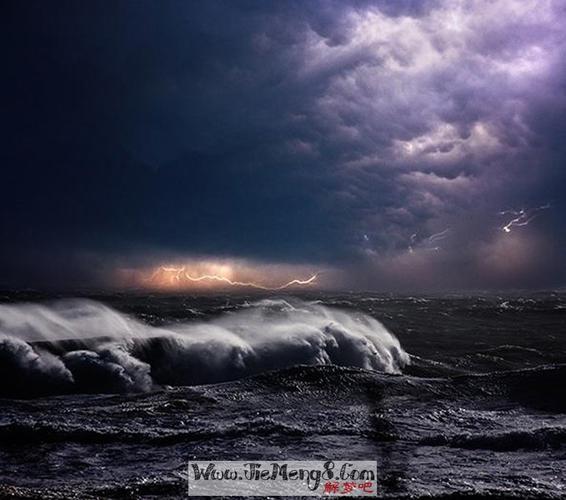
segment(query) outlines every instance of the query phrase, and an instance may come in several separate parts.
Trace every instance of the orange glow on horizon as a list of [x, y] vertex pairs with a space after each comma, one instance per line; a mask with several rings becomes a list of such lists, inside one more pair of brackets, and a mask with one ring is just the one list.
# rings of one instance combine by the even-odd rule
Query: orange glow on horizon
[[[293, 277], [282, 283], [279, 277], [280, 284], [273, 284], [274, 278], [269, 278], [268, 273], [263, 273], [255, 269], [240, 269], [241, 273], [236, 273], [232, 266], [227, 264], [209, 264], [174, 266], [160, 266], [149, 275], [145, 275], [141, 280], [143, 285], [147, 287], [162, 289], [186, 289], [203, 287], [208, 288], [215, 288], [224, 285], [230, 287], [250, 288], [267, 291], [278, 291], [293, 287], [313, 286], [317, 281], [319, 273], [315, 273], [306, 278]], [[243, 274], [245, 278], [236, 279], [235, 274]], [[202, 271], [203, 266], [207, 271]], [[248, 277], [253, 274], [253, 279]]]

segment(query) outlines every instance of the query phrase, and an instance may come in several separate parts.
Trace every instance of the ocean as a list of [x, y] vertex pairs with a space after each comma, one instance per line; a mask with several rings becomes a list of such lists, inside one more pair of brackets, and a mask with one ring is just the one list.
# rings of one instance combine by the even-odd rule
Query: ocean
[[187, 496], [187, 460], [377, 460], [377, 498], [566, 498], [566, 293], [403, 295], [367, 293], [306, 293], [274, 296], [242, 295], [193, 296], [182, 294], [101, 293], [53, 294], [25, 291], [0, 294], [0, 498], [182, 498]]

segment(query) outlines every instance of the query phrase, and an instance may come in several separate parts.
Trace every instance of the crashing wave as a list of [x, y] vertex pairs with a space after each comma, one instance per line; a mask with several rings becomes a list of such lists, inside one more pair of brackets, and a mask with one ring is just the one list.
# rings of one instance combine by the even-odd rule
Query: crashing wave
[[397, 374], [410, 360], [395, 337], [378, 321], [364, 314], [342, 311], [309, 302], [278, 300], [259, 301], [242, 310], [227, 313], [208, 322], [190, 322], [158, 328], [151, 327], [97, 302], [82, 300], [61, 301], [52, 305], [0, 305], [0, 395], [18, 397], [75, 392], [119, 392], [148, 391], [160, 384], [185, 385], [216, 383], [298, 364], [315, 365], [335, 364]]

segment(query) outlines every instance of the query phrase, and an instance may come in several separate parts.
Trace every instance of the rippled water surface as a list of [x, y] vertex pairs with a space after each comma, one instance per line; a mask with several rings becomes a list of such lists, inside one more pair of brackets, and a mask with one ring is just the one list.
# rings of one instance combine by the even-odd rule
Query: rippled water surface
[[566, 295], [557, 293], [504, 296], [400, 296], [369, 294], [315, 294], [292, 297], [223, 296], [219, 297], [104, 295], [77, 298], [22, 292], [2, 295], [0, 307], [0, 496], [30, 498], [180, 498], [185, 496], [187, 459], [361, 459], [378, 461], [380, 497], [564, 498], [566, 492]]

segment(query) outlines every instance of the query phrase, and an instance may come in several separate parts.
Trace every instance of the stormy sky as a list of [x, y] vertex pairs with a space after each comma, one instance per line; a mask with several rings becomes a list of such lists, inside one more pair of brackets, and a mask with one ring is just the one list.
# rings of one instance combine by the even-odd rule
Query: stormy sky
[[348, 1], [282, 0], [55, 2], [13, 0], [3, 3], [0, 160], [2, 164], [0, 285], [10, 287], [114, 286], [117, 272], [183, 262], [236, 262], [248, 269], [273, 267], [321, 273], [321, 286], [329, 288], [393, 290], [493, 289], [562, 287], [566, 281], [564, 254], [566, 239], [566, 4], [561, 0], [402, 0]]

